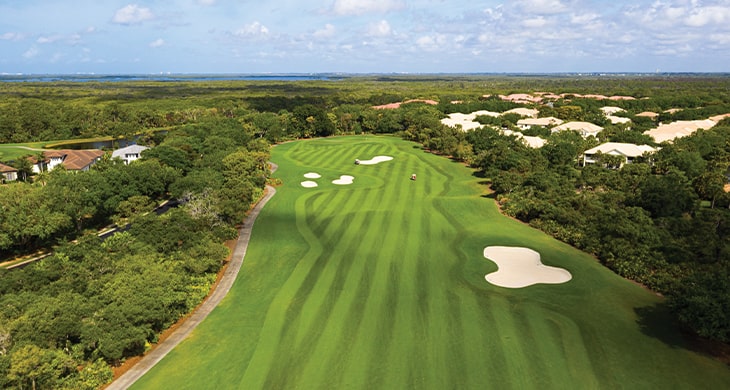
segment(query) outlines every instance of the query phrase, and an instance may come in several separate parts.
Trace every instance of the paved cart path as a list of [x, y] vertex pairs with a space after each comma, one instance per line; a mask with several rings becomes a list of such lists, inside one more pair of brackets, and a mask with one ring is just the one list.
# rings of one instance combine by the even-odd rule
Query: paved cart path
[[[197, 308], [186, 321], [166, 339], [158, 345], [129, 370], [109, 385], [106, 390], [123, 390], [128, 388], [147, 372], [183, 340], [205, 319], [227, 294], [235, 280], [242, 265], [250, 238], [253, 225], [262, 208], [276, 192], [275, 188], [267, 185], [265, 195], [257, 204], [245, 220], [239, 231], [239, 236], [231, 260], [218, 285], [206, 301]], [[272, 164], [272, 173], [277, 167]]]

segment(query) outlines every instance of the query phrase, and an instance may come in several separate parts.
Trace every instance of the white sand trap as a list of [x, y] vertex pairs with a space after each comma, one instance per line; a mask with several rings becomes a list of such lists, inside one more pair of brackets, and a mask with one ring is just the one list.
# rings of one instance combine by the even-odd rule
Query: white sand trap
[[304, 174], [304, 177], [308, 179], [316, 179], [321, 178], [321, 175], [317, 173], [311, 172]]
[[312, 181], [304, 181], [300, 183], [301, 185], [302, 186], [306, 188], [313, 188], [318, 186], [318, 184], [316, 182]]
[[383, 162], [393, 160], [393, 157], [389, 156], [376, 156], [369, 160], [357, 160], [359, 161], [359, 165], [374, 165]]
[[345, 175], [341, 175], [339, 179], [332, 181], [333, 184], [340, 185], [347, 185], [352, 184], [354, 180], [354, 176]]
[[485, 279], [490, 283], [498, 286], [510, 288], [521, 288], [541, 283], [548, 284], [558, 284], [567, 282], [572, 279], [572, 275], [565, 269], [543, 265], [541, 262], [539, 253], [529, 248], [519, 247], [489, 246], [484, 249], [484, 257], [495, 262], [498, 267], [498, 271], [485, 275]]

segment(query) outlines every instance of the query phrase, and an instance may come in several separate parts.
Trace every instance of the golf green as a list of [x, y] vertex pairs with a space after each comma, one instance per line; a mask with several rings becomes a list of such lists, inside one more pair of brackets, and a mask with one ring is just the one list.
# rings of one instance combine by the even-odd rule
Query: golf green
[[[298, 141], [275, 146], [271, 159], [280, 166], [275, 176], [284, 182], [257, 219], [244, 264], [230, 294], [191, 335], [132, 387], [136, 389], [337, 389], [558, 388], [730, 388], [730, 368], [688, 347], [662, 307], [660, 298], [601, 267], [593, 258], [499, 213], [493, 200], [484, 196], [485, 187], [469, 168], [423, 151], [416, 145], [393, 137], [353, 136]], [[539, 284], [523, 288], [504, 288], [487, 283], [484, 275], [498, 270], [495, 263], [484, 258], [483, 251], [486, 246], [518, 246], [537, 250], [544, 264], [569, 270], [572, 280], [561, 284]], [[356, 158], [364, 162], [377, 156], [390, 156], [394, 159], [371, 165], [354, 163]], [[351, 184], [333, 184], [344, 175], [353, 176]], [[318, 186], [307, 189], [300, 183], [312, 181]], [[318, 173], [320, 178], [305, 178], [306, 173]]]

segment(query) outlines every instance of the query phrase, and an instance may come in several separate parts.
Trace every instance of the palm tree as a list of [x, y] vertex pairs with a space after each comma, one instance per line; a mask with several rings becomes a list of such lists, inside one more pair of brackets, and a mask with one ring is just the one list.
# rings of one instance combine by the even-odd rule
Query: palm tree
[[33, 165], [30, 159], [30, 156], [24, 156], [14, 161], [12, 165], [14, 168], [18, 170], [18, 176], [19, 180], [23, 181], [27, 181], [29, 176], [33, 174]]

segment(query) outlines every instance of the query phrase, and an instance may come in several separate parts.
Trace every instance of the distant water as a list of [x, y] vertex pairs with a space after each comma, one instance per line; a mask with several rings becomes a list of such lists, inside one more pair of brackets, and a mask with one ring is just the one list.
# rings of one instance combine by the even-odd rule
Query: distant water
[[255, 80], [292, 81], [323, 80], [338, 80], [346, 77], [346, 76], [334, 74], [155, 74], [103, 75], [85, 74], [63, 75], [54, 74], [50, 75], [38, 74], [23, 74], [19, 75], [13, 74], [0, 74], [0, 82], [114, 82], [137, 81], [160, 81], [164, 82], [187, 81], [229, 81], [242, 80], [257, 81]]
[[413, 77], [417, 79], [427, 77], [434, 79], [457, 77], [481, 77], [486, 76], [519, 77], [567, 77], [576, 78], [587, 77], [591, 78], [600, 77], [614, 78], [633, 77], [730, 77], [730, 73], [695, 73], [691, 72], [675, 73], [644, 73], [640, 72], [604, 73], [496, 73], [486, 72], [486, 73], [348, 73], [300, 73], [278, 74], [105, 74], [73, 74], [69, 75], [53, 74], [16, 74], [0, 73], [0, 83], [5, 82], [110, 82], [143, 81], [173, 82], [188, 81], [234, 81], [238, 80], [259, 81], [301, 81], [316, 80], [333, 81], [362, 76], [376, 77], [380, 80], [388, 80], [392, 78]]

